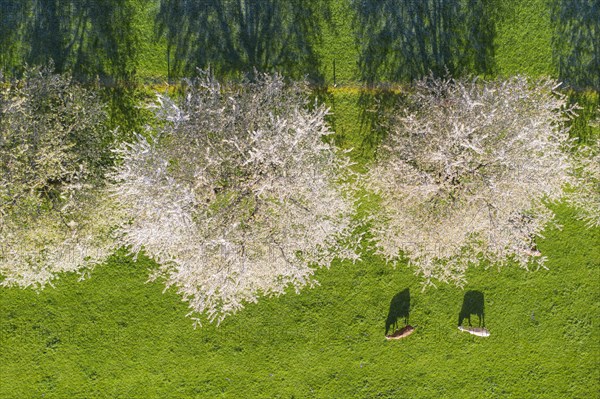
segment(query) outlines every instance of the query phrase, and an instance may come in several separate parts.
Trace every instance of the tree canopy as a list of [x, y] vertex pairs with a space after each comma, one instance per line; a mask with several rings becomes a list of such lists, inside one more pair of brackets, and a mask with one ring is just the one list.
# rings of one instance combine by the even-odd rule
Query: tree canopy
[[[110, 232], [117, 214], [111, 206], [110, 198], [103, 197], [103, 175], [113, 135], [103, 123], [106, 119], [105, 107], [94, 92], [72, 84], [69, 76], [53, 74], [50, 68], [29, 68], [21, 81], [0, 81], [0, 271], [3, 277], [0, 284], [42, 287], [60, 272], [75, 271], [102, 261], [115, 249]], [[96, 212], [105, 213], [102, 217], [95, 217]]]
[[366, 183], [381, 196], [382, 206], [375, 218], [374, 234], [378, 252], [391, 261], [406, 256], [424, 278], [426, 284], [437, 280], [462, 284], [467, 267], [483, 263], [502, 265], [512, 260], [521, 266], [543, 265], [544, 259], [536, 248], [535, 240], [554, 218], [546, 202], [561, 199], [563, 186], [570, 181], [572, 163], [569, 153], [571, 143], [565, 123], [568, 118], [565, 97], [553, 91], [558, 84], [551, 80], [532, 82], [522, 76], [503, 81], [479, 82], [429, 77], [415, 83], [411, 108], [399, 111], [389, 119], [389, 135], [380, 150], [377, 161], [370, 169]]
[[334, 258], [356, 260], [359, 237], [351, 235], [357, 223], [353, 219], [354, 204], [348, 158], [322, 139], [331, 134], [325, 122], [327, 111], [323, 106], [309, 104], [301, 85], [285, 83], [280, 76], [259, 75], [256, 82], [245, 81], [242, 85], [223, 86], [210, 75], [187, 83], [181, 102], [159, 95], [154, 108], [161, 123], [133, 143], [123, 145], [119, 151], [123, 161], [114, 172], [116, 198], [132, 221], [121, 227], [122, 241], [136, 253], [143, 249], [161, 265], [154, 277], [163, 276], [168, 286], [174, 286], [189, 302], [193, 312], [206, 312], [211, 320], [219, 320], [241, 308], [244, 302], [256, 302], [258, 295], [282, 294], [287, 286], [298, 288], [314, 284], [312, 275], [316, 266], [330, 266]]

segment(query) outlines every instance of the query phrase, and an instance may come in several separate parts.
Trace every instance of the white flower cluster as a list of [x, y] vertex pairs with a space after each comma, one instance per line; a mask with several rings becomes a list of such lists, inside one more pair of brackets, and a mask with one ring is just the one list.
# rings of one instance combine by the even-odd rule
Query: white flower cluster
[[[279, 76], [260, 75], [254, 80], [224, 86], [209, 73], [185, 83], [179, 98], [159, 95], [152, 108], [158, 120], [145, 133], [115, 150], [117, 165], [106, 161], [112, 135], [104, 127], [105, 112], [95, 95], [46, 70], [32, 69], [21, 83], [0, 82], [0, 285], [45, 286], [60, 272], [80, 270], [103, 261], [118, 246], [127, 246], [136, 255], [143, 250], [160, 265], [150, 277], [163, 279], [189, 302], [192, 313], [205, 313], [211, 321], [220, 321], [262, 295], [281, 295], [289, 286], [297, 290], [316, 283], [312, 275], [318, 266], [329, 267], [335, 259], [359, 260], [363, 223], [371, 222], [376, 251], [391, 262], [407, 257], [428, 285], [436, 280], [462, 284], [469, 265], [517, 263], [523, 267], [543, 266], [544, 260], [534, 242], [555, 217], [546, 204], [562, 197], [565, 184], [574, 187], [567, 199], [582, 211], [591, 226], [600, 226], [600, 149], [573, 152], [566, 123], [572, 111], [552, 80], [533, 82], [521, 77], [485, 83], [446, 79], [427, 78], [417, 82], [409, 96], [408, 110], [389, 119], [389, 135], [365, 176], [354, 173], [348, 155], [328, 143], [331, 132], [325, 120], [328, 110], [308, 100], [303, 85], [287, 83]], [[355, 216], [359, 190], [365, 187], [378, 194], [382, 202], [362, 221]], [[107, 175], [107, 165], [114, 165]]]
[[221, 86], [211, 75], [188, 83], [181, 106], [166, 96], [159, 96], [154, 107], [158, 116], [166, 123], [148, 132], [149, 139], [139, 136], [137, 142], [122, 146], [119, 152], [122, 162], [114, 173], [116, 199], [132, 220], [121, 228], [123, 242], [136, 253], [143, 249], [161, 265], [154, 277], [163, 276], [168, 286], [175, 286], [189, 303], [193, 312], [206, 312], [210, 320], [218, 320], [240, 309], [244, 302], [256, 301], [258, 295], [282, 294], [287, 286], [300, 287], [313, 284], [312, 275], [316, 266], [329, 266], [334, 258], [357, 260], [357, 239], [351, 236], [356, 224], [353, 220], [354, 202], [349, 159], [322, 139], [331, 133], [325, 122], [327, 110], [315, 105], [311, 110], [300, 86], [285, 84], [281, 77], [264, 75], [255, 82], [247, 82], [234, 88]]
[[408, 257], [428, 284], [436, 280], [462, 284], [467, 266], [484, 262], [501, 266], [511, 259], [526, 268], [533, 264], [543, 266], [544, 259], [536, 249], [534, 240], [555, 216], [545, 203], [561, 198], [563, 185], [569, 181], [571, 163], [569, 157], [570, 139], [564, 123], [568, 112], [564, 96], [554, 93], [556, 83], [550, 80], [532, 83], [521, 76], [509, 80], [479, 84], [475, 82], [447, 79], [427, 78], [417, 82], [412, 97], [412, 108], [392, 121], [389, 136], [380, 151], [378, 160], [369, 171], [367, 184], [382, 197], [382, 205], [373, 230], [379, 253], [389, 260], [397, 260], [401, 253]]
[[100, 100], [91, 92], [70, 84], [69, 77], [52, 74], [51, 67], [29, 69], [22, 80], [11, 82], [0, 79], [0, 263], [1, 286], [33, 286], [39, 288], [50, 282], [59, 272], [74, 271], [102, 262], [115, 248], [110, 232], [116, 222], [110, 200], [103, 197], [101, 170], [102, 147], [111, 133], [102, 126], [106, 116]]

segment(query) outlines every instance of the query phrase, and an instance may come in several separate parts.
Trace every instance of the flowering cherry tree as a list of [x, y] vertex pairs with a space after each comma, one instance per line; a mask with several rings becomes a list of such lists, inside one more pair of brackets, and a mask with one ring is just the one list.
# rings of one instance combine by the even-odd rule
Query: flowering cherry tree
[[72, 271], [91, 266], [103, 260], [115, 247], [110, 233], [113, 216], [117, 215], [109, 200], [102, 195], [102, 171], [110, 152], [106, 149], [112, 135], [103, 125], [106, 115], [102, 104], [92, 92], [70, 83], [70, 77], [52, 74], [50, 68], [29, 68], [21, 80], [11, 82], [0, 77], [0, 285], [10, 285], [41, 287], [50, 282], [59, 272]]
[[356, 224], [352, 217], [354, 203], [349, 159], [324, 140], [331, 134], [325, 123], [326, 109], [309, 103], [301, 85], [285, 83], [280, 76], [260, 76], [256, 81], [224, 86], [207, 73], [203, 78], [187, 82], [180, 102], [160, 94], [152, 107], [161, 122], [134, 143], [123, 145], [118, 152], [123, 161], [114, 173], [116, 198], [131, 220], [121, 228], [121, 241], [137, 254], [143, 249], [161, 265], [151, 278], [164, 277], [167, 287], [175, 286], [194, 312], [204, 312], [211, 321], [218, 321], [241, 308], [244, 302], [255, 302], [259, 295], [282, 294], [288, 285], [297, 289], [316, 283], [312, 277], [316, 266], [329, 266], [335, 258], [356, 260], [358, 239], [351, 234]]
[[[574, 178], [572, 190], [567, 194], [567, 201], [579, 210], [581, 218], [587, 222], [588, 226], [593, 227], [600, 227], [600, 139], [597, 139], [595, 143], [582, 147], [576, 154], [573, 172]], [[600, 126], [600, 118], [589, 124]], [[600, 108], [597, 112], [600, 113]]]
[[544, 258], [536, 248], [535, 240], [555, 217], [546, 204], [561, 197], [563, 185], [568, 182], [571, 162], [568, 152], [571, 144], [565, 123], [571, 110], [567, 109], [565, 97], [555, 92], [556, 82], [549, 80], [534, 82], [522, 77], [515, 77], [505, 81], [481, 82], [448, 79], [428, 78], [416, 82], [409, 109], [391, 118], [389, 134], [368, 174], [367, 184], [381, 197], [381, 207], [374, 217], [374, 233], [377, 251], [389, 260], [397, 261], [403, 254], [423, 277], [426, 286], [435, 280], [463, 284], [467, 266], [482, 263], [500, 265], [513, 261], [525, 268], [543, 266]]

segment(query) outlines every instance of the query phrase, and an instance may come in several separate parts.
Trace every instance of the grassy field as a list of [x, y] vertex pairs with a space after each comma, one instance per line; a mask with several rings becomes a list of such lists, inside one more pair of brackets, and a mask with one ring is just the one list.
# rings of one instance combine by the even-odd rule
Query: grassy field
[[505, 1], [501, 9], [501, 18], [497, 24], [496, 47], [496, 61], [499, 76], [511, 76], [517, 74], [525, 74], [532, 77], [549, 76], [556, 76], [556, 70], [552, 60], [552, 30], [548, 0], [521, 0], [517, 1]]
[[[422, 292], [419, 280], [406, 265], [395, 269], [367, 251], [360, 263], [338, 263], [330, 269], [316, 272], [321, 286], [276, 298], [265, 298], [224, 321], [220, 327], [206, 323], [194, 331], [185, 302], [172, 290], [164, 293], [161, 282], [145, 283], [150, 269], [157, 267], [150, 259], [133, 260], [121, 252], [80, 281], [76, 275], [66, 275], [41, 293], [17, 289], [0, 289], [0, 398], [349, 398], [595, 398], [600, 390], [600, 229], [588, 229], [576, 219], [572, 209], [557, 204], [556, 211], [563, 230], [549, 230], [537, 246], [548, 258], [548, 269], [529, 272], [514, 267], [501, 270], [477, 268], [470, 271], [466, 288], [445, 285]], [[372, 158], [379, 138], [371, 133], [359, 106], [361, 90], [347, 88], [332, 90], [324, 96], [331, 107], [336, 140], [345, 148], [355, 147], [354, 159], [363, 166]], [[463, 297], [468, 290], [477, 290], [485, 295], [485, 323], [492, 336], [481, 339], [458, 331], [456, 327]], [[386, 319], [393, 296], [409, 288], [411, 299], [410, 324], [419, 326], [414, 334], [402, 341], [389, 342], [384, 339]]]
[[[589, 230], [574, 219], [569, 208], [556, 207], [563, 231], [549, 231], [538, 247], [549, 257], [548, 269], [532, 272], [511, 268], [500, 271], [473, 269], [466, 289], [480, 290], [485, 296], [485, 318], [490, 338], [476, 338], [455, 329], [465, 290], [447, 285], [421, 292], [419, 281], [406, 266], [394, 269], [375, 256], [365, 254], [362, 263], [342, 263], [317, 273], [321, 286], [298, 294], [290, 293], [282, 297], [265, 299], [223, 322], [220, 327], [208, 324], [194, 330], [190, 319], [185, 318], [186, 306], [173, 291], [163, 294], [161, 283], [145, 283], [153, 263], [145, 258], [135, 262], [120, 253], [80, 283], [73, 274], [58, 281], [56, 287], [37, 294], [29, 290], [2, 289], [0, 300], [0, 377], [0, 397], [5, 398], [293, 398], [400, 397], [423, 398], [596, 398], [600, 389], [600, 295], [598, 283], [600, 276], [600, 229]], [[410, 323], [418, 326], [416, 332], [405, 340], [389, 342], [384, 339], [385, 322], [392, 296], [408, 287], [411, 295]]]
[[[161, 282], [146, 283], [149, 271], [157, 266], [143, 256], [137, 262], [120, 252], [80, 282], [77, 275], [66, 275], [40, 293], [13, 288], [0, 288], [0, 398], [403, 398], [598, 398], [600, 393], [600, 229], [587, 229], [565, 205], [554, 206], [563, 230], [549, 230], [537, 246], [548, 258], [548, 269], [529, 272], [514, 267], [501, 270], [477, 268], [470, 271], [465, 289], [445, 285], [422, 292], [419, 280], [406, 265], [395, 269], [367, 251], [359, 263], [340, 263], [316, 273], [321, 286], [276, 298], [265, 298], [224, 321], [220, 327], [207, 323], [194, 331], [186, 305], [172, 289], [164, 293]], [[331, 119], [336, 132], [335, 139], [343, 148], [357, 148], [354, 157], [361, 167], [372, 158], [379, 139], [369, 128], [368, 117], [359, 106], [362, 92], [357, 87], [356, 51], [344, 1], [335, 4], [334, 25], [326, 30], [319, 52], [326, 83], [333, 84], [333, 60], [336, 59], [336, 82], [341, 87], [327, 91], [325, 98], [333, 113]], [[551, 61], [550, 28], [543, 0], [519, 0], [498, 26], [496, 57], [500, 76], [524, 73], [536, 76], [554, 73]], [[485, 296], [485, 323], [492, 336], [480, 339], [457, 330], [456, 324], [466, 290], [480, 290]], [[416, 332], [405, 340], [390, 342], [383, 337], [391, 298], [408, 287], [411, 298], [410, 324], [418, 326]], [[139, 77], [165, 77], [164, 44], [146, 42], [140, 48]], [[150, 39], [154, 31], [146, 26], [144, 36]]]
[[[525, 74], [535, 77], [557, 75], [552, 60], [552, 29], [548, 4], [547, 0], [501, 0], [499, 15], [496, 25], [495, 48], [495, 57], [498, 76], [510, 76], [516, 74]], [[334, 61], [335, 63], [335, 84], [340, 85], [357, 85], [360, 73], [357, 63], [359, 54], [355, 37], [351, 10], [348, 0], [333, 0], [331, 4], [332, 10], [332, 19], [323, 29], [322, 43], [315, 46], [320, 59], [320, 69], [327, 85], [334, 85]], [[137, 74], [141, 79], [164, 79], [167, 73], [166, 44], [164, 38], [157, 38], [152, 23], [159, 4], [150, 2], [151, 6], [147, 7], [141, 12], [137, 27], [140, 33]]]

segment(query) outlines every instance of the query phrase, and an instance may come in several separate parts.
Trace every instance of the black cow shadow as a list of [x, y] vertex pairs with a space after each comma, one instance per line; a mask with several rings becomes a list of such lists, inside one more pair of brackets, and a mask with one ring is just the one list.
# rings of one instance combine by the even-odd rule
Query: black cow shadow
[[391, 300], [388, 315], [386, 320], [385, 333], [387, 336], [390, 331], [393, 332], [398, 329], [398, 320], [402, 319], [404, 326], [408, 324], [410, 308], [410, 291], [407, 287], [406, 289], [396, 294]]
[[468, 321], [469, 326], [472, 326], [471, 317], [472, 315], [476, 315], [479, 320], [479, 327], [485, 327], [484, 297], [483, 292], [471, 290], [466, 292], [464, 296], [463, 303], [459, 314], [458, 321], [458, 326], [462, 325], [465, 319]]

